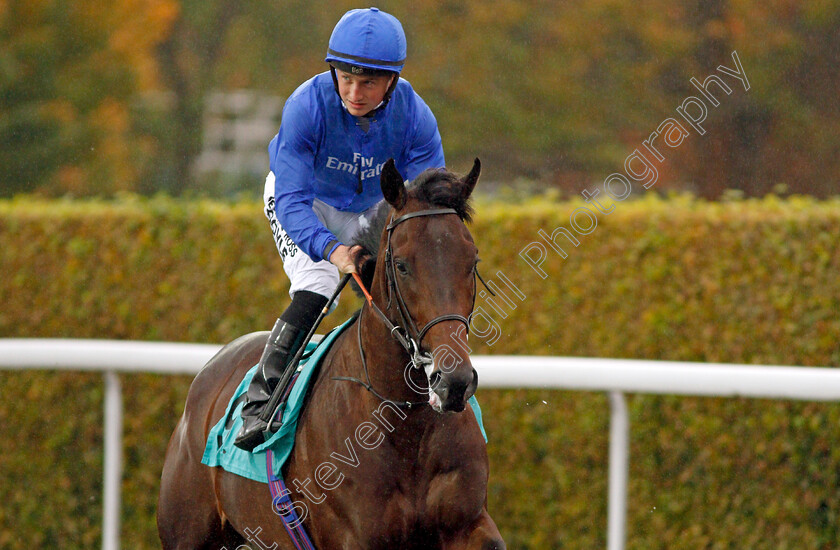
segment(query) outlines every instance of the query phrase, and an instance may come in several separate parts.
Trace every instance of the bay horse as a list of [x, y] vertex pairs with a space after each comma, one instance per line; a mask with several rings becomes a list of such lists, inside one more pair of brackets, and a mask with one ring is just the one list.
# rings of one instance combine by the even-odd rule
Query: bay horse
[[[338, 337], [322, 363], [298, 422], [295, 446], [282, 472], [294, 501], [305, 505], [303, 524], [317, 549], [505, 550], [506, 546], [486, 508], [489, 471], [485, 442], [468, 402], [478, 383], [464, 340], [477, 289], [477, 248], [465, 224], [473, 213], [469, 201], [481, 170], [478, 158], [469, 174], [461, 178], [446, 170], [426, 170], [407, 188], [391, 159], [383, 166], [380, 182], [385, 202], [380, 210], [390, 223], [369, 249], [378, 251], [356, 262], [371, 294], [354, 323]], [[163, 550], [233, 550], [248, 543], [266, 549], [294, 548], [271, 501], [267, 485], [200, 463], [209, 431], [219, 421], [242, 378], [259, 359], [266, 342], [267, 331], [242, 336], [226, 346], [208, 362], [191, 384], [183, 413], [171, 437], [163, 466], [157, 520]], [[417, 385], [426, 393], [419, 403]]]

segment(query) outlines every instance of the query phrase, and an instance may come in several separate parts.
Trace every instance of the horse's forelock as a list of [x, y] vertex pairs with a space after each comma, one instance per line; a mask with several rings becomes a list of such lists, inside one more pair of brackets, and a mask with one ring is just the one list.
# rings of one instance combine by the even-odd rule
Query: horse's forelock
[[457, 175], [444, 169], [427, 169], [418, 176], [408, 188], [409, 196], [434, 206], [449, 208], [454, 208], [463, 221], [468, 222], [472, 220], [473, 209], [470, 203], [468, 193], [465, 197], [463, 180]]
[[[451, 208], [455, 210], [463, 221], [470, 222], [474, 211], [469, 200], [469, 196], [464, 196], [464, 184], [459, 176], [444, 169], [427, 169], [418, 176], [407, 188], [409, 198], [413, 198], [432, 207]], [[369, 288], [372, 282], [373, 272], [383, 231], [388, 222], [390, 206], [383, 200], [379, 205], [368, 226], [359, 231], [353, 241], [352, 245], [361, 245], [364, 249], [364, 253], [359, 255], [359, 262], [355, 269], [361, 274], [364, 284]], [[355, 290], [361, 297], [361, 293], [353, 284]]]
[[[469, 198], [464, 196], [464, 185], [462, 180], [455, 174], [443, 169], [427, 169], [418, 176], [407, 188], [409, 198], [413, 198], [434, 207], [453, 208], [464, 222], [470, 222], [474, 211], [470, 203]], [[367, 253], [375, 257], [377, 253], [381, 237], [387, 223], [390, 207], [386, 202], [381, 201], [368, 226], [359, 231], [354, 239], [353, 244], [363, 246]]]

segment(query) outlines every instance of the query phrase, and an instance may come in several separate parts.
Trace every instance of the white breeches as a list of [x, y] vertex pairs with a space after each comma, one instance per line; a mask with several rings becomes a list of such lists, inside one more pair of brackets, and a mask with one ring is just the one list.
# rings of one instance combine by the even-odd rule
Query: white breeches
[[[275, 189], [275, 175], [270, 171], [265, 182], [264, 196], [265, 214], [269, 221], [275, 243], [283, 263], [284, 269], [291, 283], [289, 293], [292, 298], [298, 290], [307, 290], [329, 298], [335, 290], [340, 279], [338, 269], [331, 263], [323, 260], [315, 262], [296, 245], [281, 226], [276, 216], [274, 195]], [[359, 230], [368, 226], [377, 208], [377, 204], [363, 212], [357, 213], [340, 211], [315, 198], [312, 209], [323, 225], [335, 235], [342, 244], [349, 245]], [[332, 309], [338, 304], [336, 299]]]

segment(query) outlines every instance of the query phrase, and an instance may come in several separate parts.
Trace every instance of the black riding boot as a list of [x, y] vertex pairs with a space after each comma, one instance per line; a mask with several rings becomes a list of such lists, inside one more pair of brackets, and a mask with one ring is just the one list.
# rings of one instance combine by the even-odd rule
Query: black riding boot
[[276, 386], [283, 376], [285, 370], [299, 348], [307, 332], [297, 328], [279, 318], [275, 324], [262, 355], [257, 369], [247, 390], [247, 401], [242, 411], [243, 425], [234, 443], [238, 447], [244, 450], [250, 451], [265, 441], [264, 433], [268, 428], [268, 422], [260, 417]]

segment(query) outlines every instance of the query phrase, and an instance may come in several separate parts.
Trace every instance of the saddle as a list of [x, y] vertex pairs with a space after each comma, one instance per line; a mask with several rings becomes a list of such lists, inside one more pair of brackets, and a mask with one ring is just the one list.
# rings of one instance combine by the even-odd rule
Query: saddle
[[338, 336], [354, 321], [355, 315], [328, 333], [317, 343], [309, 342], [287, 390], [288, 396], [285, 401], [285, 406], [278, 414], [279, 418], [273, 419], [272, 426], [277, 426], [279, 420], [280, 427], [270, 438], [250, 452], [238, 448], [233, 443], [242, 424], [241, 410], [245, 403], [247, 390], [257, 368], [257, 364], [249, 370], [235, 390], [221, 419], [210, 431], [201, 463], [212, 467], [219, 466], [228, 471], [247, 478], [265, 483], [269, 482], [266, 466], [266, 451], [272, 449], [272, 471], [277, 476], [294, 448], [294, 441], [299, 416], [305, 404], [309, 388], [316, 377], [321, 362]]

